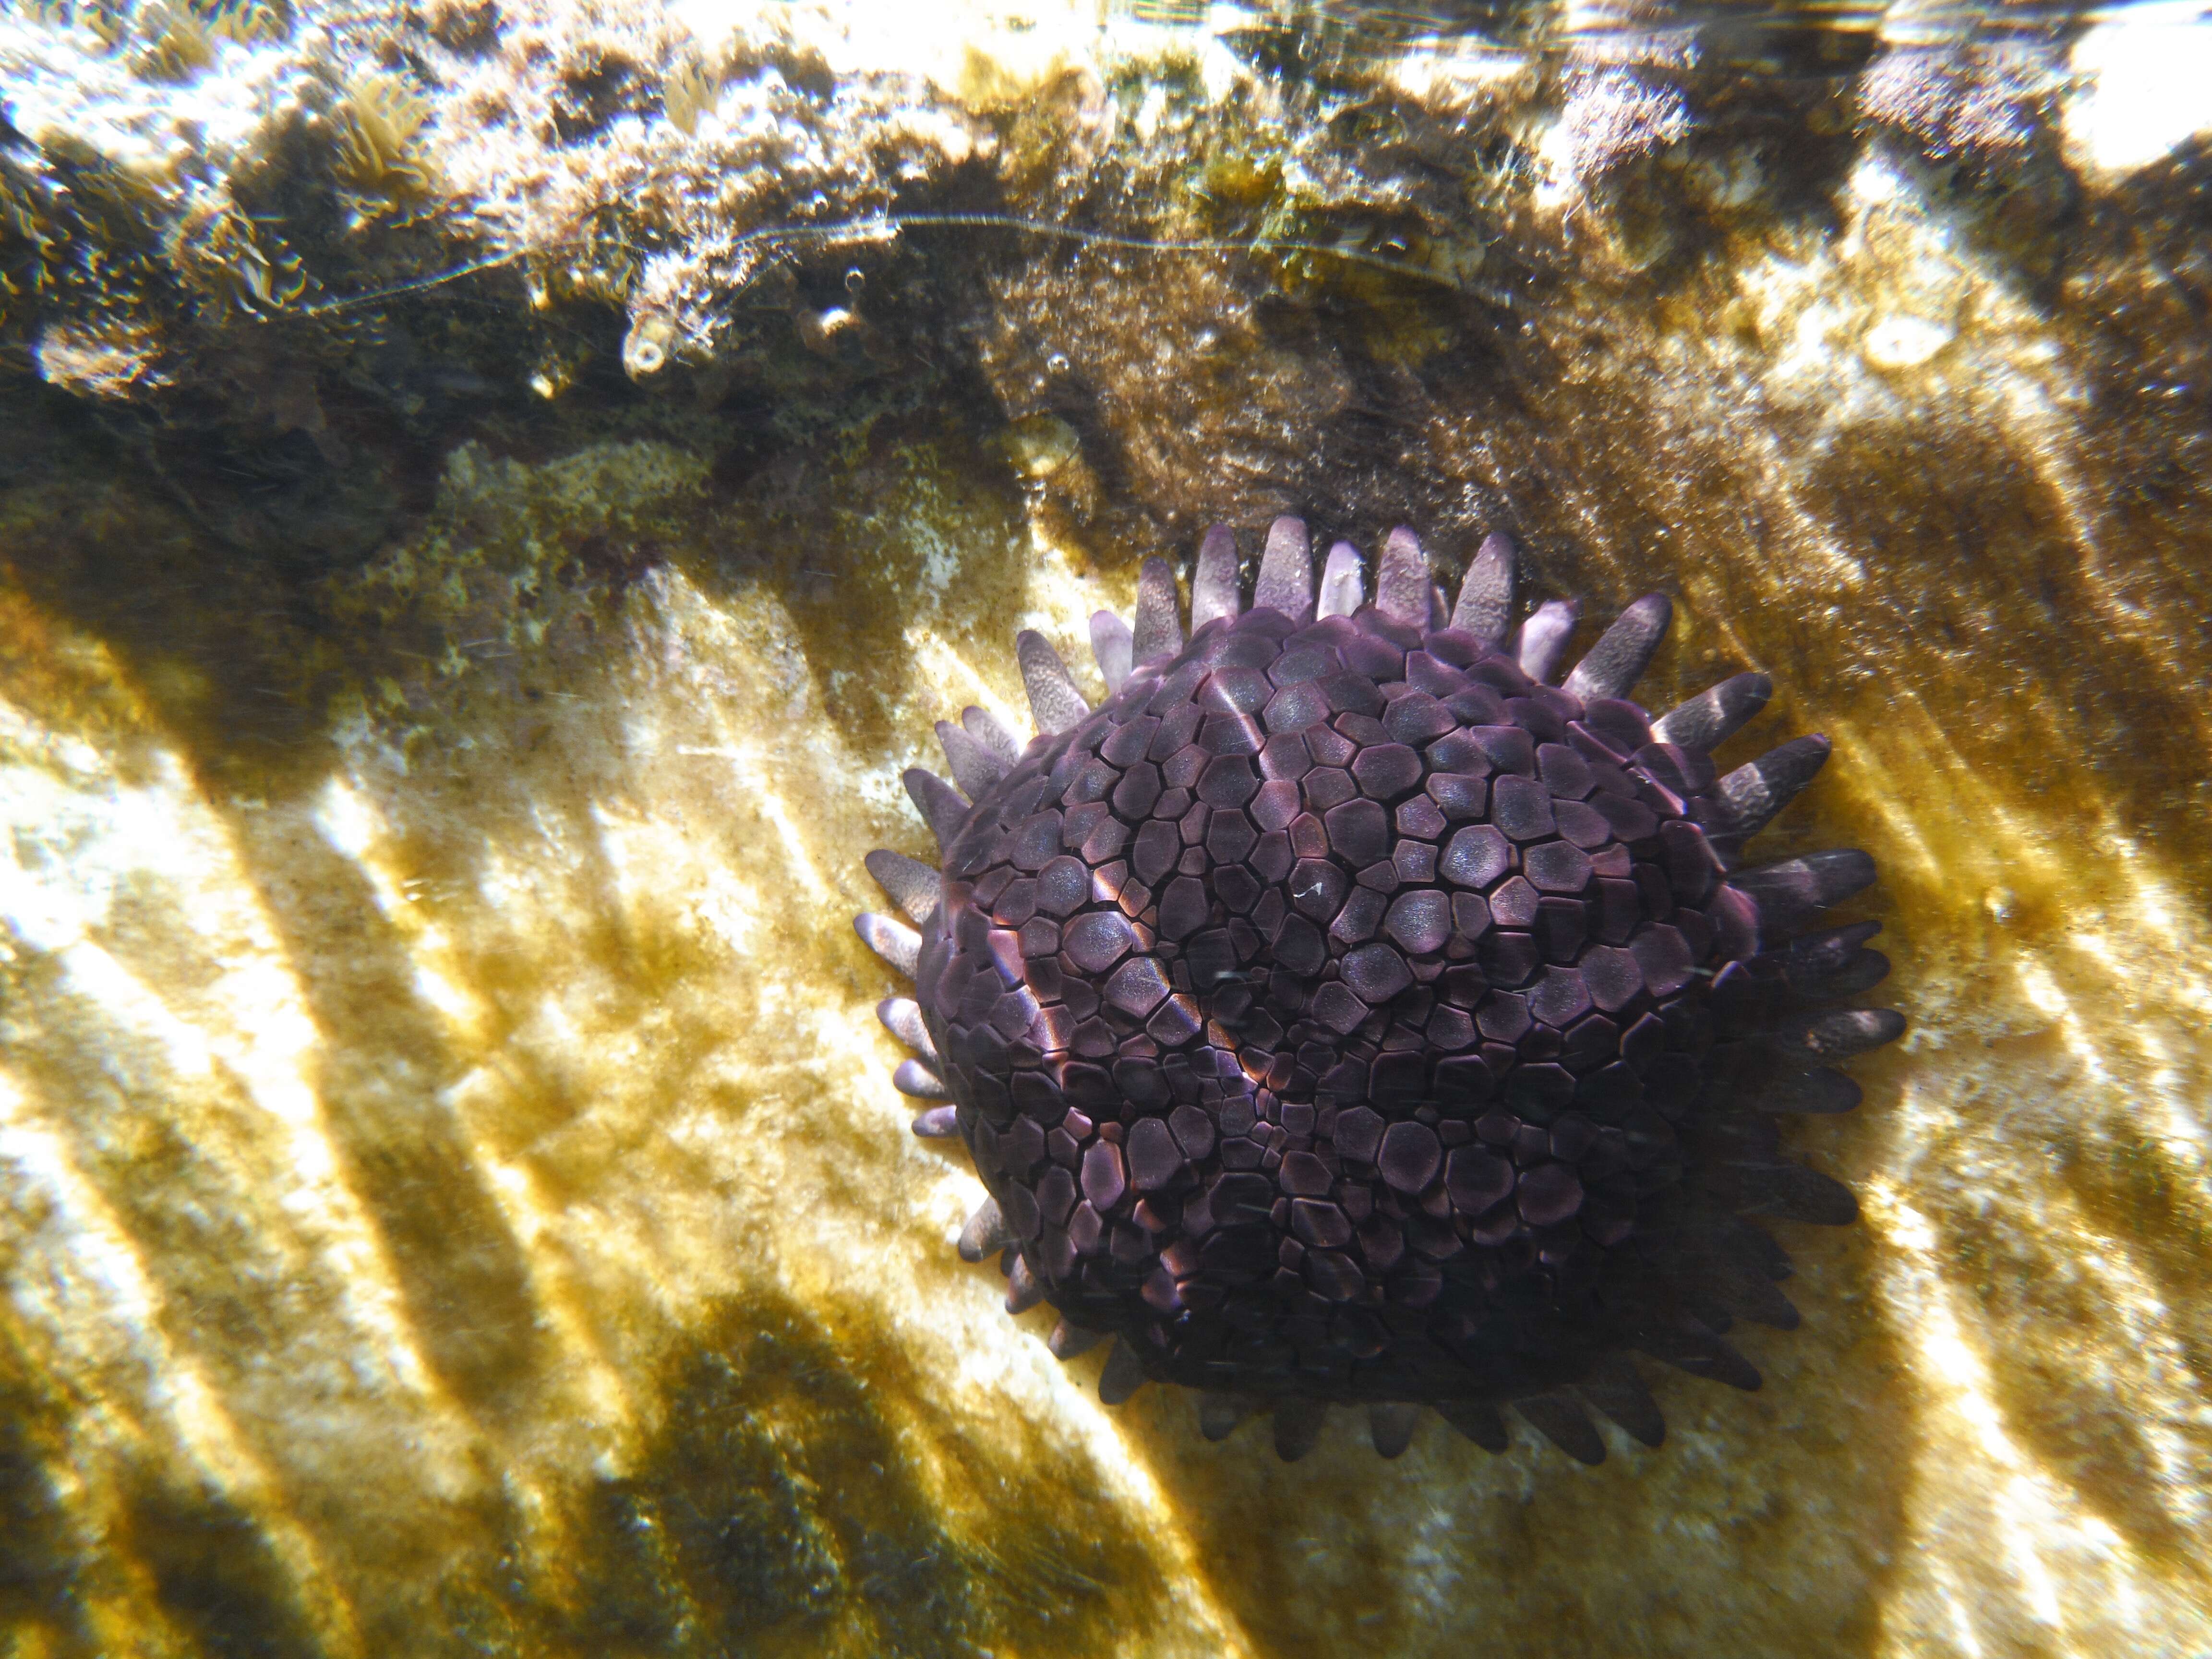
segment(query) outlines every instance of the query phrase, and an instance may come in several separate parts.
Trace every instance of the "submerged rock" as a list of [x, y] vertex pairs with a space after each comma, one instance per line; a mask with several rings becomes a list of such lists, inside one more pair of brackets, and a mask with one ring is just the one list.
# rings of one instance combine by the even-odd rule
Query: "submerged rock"
[[[726, 38], [674, 11], [455, 3], [416, 10], [42, 6], [0, 22], [0, 1621], [21, 1651], [1680, 1654], [2191, 1652], [2209, 1641], [2205, 1074], [2208, 721], [2203, 139], [2172, 73], [2200, 38], [2150, 7], [2056, 33], [1961, 31], [1949, 11], [1750, 30], [1645, 15], [1578, 34], [1412, 40], [1395, 15], [1164, 23], [1156, 14], [771, 11]], [[1851, 757], [1767, 830], [1774, 858], [1843, 842], [1873, 851], [1905, 1041], [1861, 1063], [1863, 1109], [1794, 1127], [1787, 1153], [1860, 1194], [1856, 1229], [1781, 1224], [1803, 1328], [1730, 1334], [1771, 1386], [1749, 1395], [1654, 1376], [1668, 1437], [1586, 1468], [1516, 1437], [1498, 1459], [1426, 1427], [1387, 1466], [1347, 1425], [1290, 1468], [1158, 1389], [1103, 1412], [1097, 1358], [1066, 1365], [952, 1246], [983, 1187], [908, 1124], [873, 1008], [896, 985], [851, 935], [869, 848], [927, 848], [898, 784], [945, 708], [1020, 707], [1012, 635], [1034, 628], [1073, 661], [1093, 611], [1129, 608], [1146, 555], [1188, 570], [1204, 524], [1260, 531], [1284, 510], [1368, 547], [1405, 520], [1455, 577], [1490, 529], [1514, 535], [1534, 597], [1671, 595], [1675, 629], [1644, 682], [1656, 708], [1746, 668], [1791, 690], [1742, 744], [1820, 730]]]

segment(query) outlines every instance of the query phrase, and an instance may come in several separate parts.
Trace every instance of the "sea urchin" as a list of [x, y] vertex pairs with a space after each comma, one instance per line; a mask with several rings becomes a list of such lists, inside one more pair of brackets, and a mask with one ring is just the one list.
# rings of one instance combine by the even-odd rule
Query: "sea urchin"
[[1486, 541], [1450, 612], [1410, 531], [1391, 535], [1367, 605], [1356, 551], [1338, 544], [1315, 592], [1305, 526], [1284, 518], [1270, 530], [1249, 610], [1241, 609], [1234, 538], [1217, 527], [1199, 552], [1187, 643], [1168, 565], [1146, 561], [1133, 627], [1102, 611], [1091, 637], [1109, 696], [1093, 711], [1043, 640], [1024, 632], [1017, 648], [1040, 734], [1023, 744], [977, 708], [937, 728], [957, 787], [917, 769], [905, 781], [942, 848], [938, 866], [877, 851], [867, 866], [919, 927], [864, 915], [861, 936], [917, 987], [881, 1006], [884, 1024], [914, 1050], [896, 1084], [927, 1103], [915, 1133], [963, 1139], [990, 1194], [960, 1241], [969, 1260], [1000, 1251], [1012, 1311], [1048, 1299], [1062, 1316], [1050, 1345], [1064, 1358], [1113, 1335], [1100, 1394], [1117, 1402], [1149, 1378], [1196, 1387], [1209, 1438], [1268, 1405], [1282, 1456], [1310, 1448], [1330, 1403], [1365, 1404], [1378, 1451], [1402, 1451], [1423, 1405], [1492, 1450], [1506, 1444], [1502, 1404], [1584, 1462], [1605, 1455], [1589, 1407], [1655, 1446], [1664, 1425], [1629, 1356], [1639, 1352], [1745, 1389], [1760, 1376], [1724, 1336], [1735, 1316], [1791, 1327], [1785, 1255], [1753, 1217], [1840, 1224], [1856, 1213], [1849, 1189], [1779, 1155], [1772, 1114], [1849, 1110], [1860, 1091], [1826, 1062], [1895, 1039], [1905, 1023], [1893, 1011], [1835, 1006], [1887, 973], [1868, 923], [1802, 933], [1816, 913], [1874, 880], [1866, 854], [1840, 850], [1744, 868], [1740, 850], [1825, 763], [1828, 741], [1803, 737], [1720, 777], [1710, 752], [1766, 703], [1768, 678], [1739, 674], [1655, 720], [1626, 696], [1671, 619], [1663, 596], [1638, 600], [1561, 679], [1575, 607], [1544, 603], [1510, 635], [1515, 556], [1503, 536]]

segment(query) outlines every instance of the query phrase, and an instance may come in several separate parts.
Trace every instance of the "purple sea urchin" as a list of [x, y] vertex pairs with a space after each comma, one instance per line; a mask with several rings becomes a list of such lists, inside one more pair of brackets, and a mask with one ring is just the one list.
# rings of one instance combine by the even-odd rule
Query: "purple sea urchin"
[[1377, 1451], [1402, 1451], [1424, 1404], [1492, 1450], [1504, 1446], [1504, 1404], [1584, 1462], [1605, 1455], [1589, 1407], [1655, 1446], [1664, 1425], [1629, 1356], [1639, 1352], [1745, 1389], [1760, 1376], [1724, 1336], [1735, 1316], [1790, 1328], [1786, 1255], [1753, 1216], [1840, 1224], [1856, 1214], [1849, 1189], [1779, 1155], [1772, 1114], [1849, 1110], [1859, 1091], [1826, 1062], [1894, 1040], [1905, 1024], [1893, 1011], [1834, 1006], [1887, 973], [1870, 923], [1801, 933], [1818, 912], [1873, 881], [1871, 860], [1843, 850], [1744, 868], [1741, 849], [1820, 769], [1828, 741], [1804, 737], [1719, 777], [1710, 752], [1767, 702], [1767, 678], [1740, 674], [1655, 720], [1626, 696], [1670, 622], [1663, 596], [1634, 603], [1562, 679], [1574, 605], [1547, 601], [1510, 639], [1515, 557], [1500, 535], [1483, 544], [1450, 613], [1411, 532], [1391, 535], [1367, 605], [1357, 553], [1339, 543], [1315, 592], [1305, 527], [1283, 518], [1270, 531], [1249, 611], [1241, 609], [1233, 538], [1211, 532], [1198, 556], [1187, 644], [1168, 565], [1147, 560], [1133, 626], [1102, 611], [1091, 627], [1109, 698], [1093, 711], [1039, 635], [1016, 642], [1040, 735], [1023, 745], [979, 708], [937, 726], [956, 784], [909, 771], [908, 788], [941, 843], [937, 867], [879, 850], [867, 866], [919, 927], [864, 915], [861, 936], [918, 987], [879, 1012], [915, 1054], [894, 1081], [928, 1105], [915, 1132], [963, 1139], [991, 1194], [962, 1236], [963, 1257], [1000, 1252], [1014, 1312], [1048, 1299], [1062, 1316], [1050, 1346], [1063, 1358], [1115, 1336], [1099, 1387], [1111, 1403], [1152, 1379], [1196, 1387], [1208, 1438], [1269, 1403], [1282, 1456], [1310, 1449], [1329, 1403], [1366, 1404]]

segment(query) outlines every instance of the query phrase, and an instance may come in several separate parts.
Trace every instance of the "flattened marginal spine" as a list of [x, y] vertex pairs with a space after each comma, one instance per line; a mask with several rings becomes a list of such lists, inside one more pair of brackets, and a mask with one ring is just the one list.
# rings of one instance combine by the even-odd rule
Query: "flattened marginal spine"
[[878, 1020], [891, 1035], [917, 1054], [934, 1062], [939, 1057], [922, 1018], [919, 1004], [911, 999], [893, 997], [883, 1000], [877, 1007]]
[[1568, 676], [1562, 689], [1580, 700], [1624, 696], [1648, 666], [1671, 622], [1672, 603], [1665, 595], [1654, 593], [1642, 597], [1625, 609]]
[[865, 855], [864, 865], [870, 874], [914, 922], [923, 923], [939, 907], [942, 899], [941, 875], [936, 868], [888, 849], [878, 849]]
[[1449, 1401], [1437, 1403], [1437, 1412], [1453, 1430], [1494, 1455], [1506, 1450], [1510, 1440], [1502, 1419], [1495, 1406], [1481, 1401]]
[[1553, 679], [1576, 624], [1578, 607], [1570, 599], [1553, 599], [1539, 606], [1522, 625], [1517, 655], [1519, 666], [1530, 678], [1547, 684]]
[[1313, 619], [1313, 590], [1310, 540], [1304, 522], [1292, 516], [1279, 517], [1271, 526], [1255, 583], [1253, 604], [1255, 609], [1273, 608], [1301, 625]]
[[1056, 734], [1077, 724], [1090, 710], [1090, 706], [1073, 681], [1065, 665], [1051, 644], [1034, 630], [1023, 630], [1016, 635], [1017, 654], [1033, 714], [1040, 733]]
[[950, 1090], [939, 1073], [925, 1060], [910, 1058], [901, 1062], [893, 1073], [894, 1088], [912, 1098], [936, 1101], [949, 1101], [951, 1097]]
[[1786, 1052], [1820, 1063], [1846, 1058], [1891, 1043], [1902, 1036], [1907, 1024], [1903, 1015], [1892, 1009], [1869, 1008], [1832, 1011], [1803, 1017], [1778, 1026], [1773, 1035]]
[[1872, 859], [1862, 850], [1847, 848], [1826, 850], [1735, 872], [1728, 878], [1729, 886], [1752, 898], [1760, 908], [1764, 924], [1766, 911], [1808, 911], [1830, 907], [1871, 886], [1878, 876]]
[[1689, 750], [1710, 752], [1761, 711], [1772, 696], [1772, 679], [1764, 673], [1748, 672], [1732, 677], [1686, 701], [1652, 723], [1655, 739]]
[[979, 1263], [990, 1255], [1018, 1243], [1018, 1237], [1006, 1221], [995, 1199], [988, 1196], [965, 1223], [957, 1244], [957, 1254], [963, 1261]]
[[1376, 1453], [1386, 1460], [1395, 1459], [1407, 1450], [1419, 1421], [1420, 1407], [1409, 1402], [1376, 1402], [1369, 1407], [1370, 1437]]
[[957, 836], [969, 812], [969, 803], [945, 781], [923, 768], [908, 768], [901, 777], [911, 799], [943, 849], [949, 847]]
[[1326, 1402], [1298, 1397], [1285, 1397], [1277, 1401], [1273, 1414], [1273, 1438], [1277, 1455], [1285, 1462], [1297, 1462], [1311, 1451], [1317, 1443], [1328, 1411]]
[[1164, 559], [1148, 556], [1140, 566], [1138, 599], [1133, 630], [1133, 662], [1139, 665], [1164, 660], [1180, 650], [1184, 641], [1179, 621], [1179, 599], [1173, 571]]
[[1726, 775], [1718, 782], [1717, 793], [1729, 813], [1732, 831], [1746, 838], [1759, 832], [1813, 781], [1828, 760], [1833, 744], [1825, 735], [1814, 734], [1789, 741]]
[[1604, 1441], [1581, 1407], [1572, 1397], [1563, 1391], [1516, 1400], [1513, 1403], [1516, 1410], [1554, 1445], [1586, 1466], [1595, 1466], [1606, 1460]]
[[1025, 1256], [1017, 1255], [1010, 1271], [1006, 1301], [1006, 1310], [1011, 1315], [1019, 1315], [1036, 1306], [1044, 1299], [1047, 1287], [1036, 1274]]
[[1109, 696], [1119, 691], [1127, 680], [1133, 664], [1133, 641], [1129, 625], [1111, 611], [1099, 610], [1090, 619], [1090, 635], [1093, 654]]
[[992, 713], [978, 706], [969, 705], [962, 709], [961, 720], [963, 728], [1011, 767], [1018, 761], [1024, 746]]
[[1468, 632], [1486, 647], [1493, 647], [1506, 635], [1514, 601], [1517, 558], [1511, 541], [1503, 532], [1493, 532], [1486, 538], [1468, 567], [1451, 617], [1451, 626]]
[[973, 801], [980, 797], [1006, 774], [1007, 767], [1001, 759], [961, 727], [940, 720], [934, 727], [957, 787]]
[[855, 918], [855, 931], [865, 944], [886, 963], [911, 981], [918, 967], [921, 936], [915, 929], [890, 917], [877, 913], [864, 913]]
[[1089, 1351], [1105, 1339], [1107, 1333], [1085, 1328], [1062, 1316], [1047, 1340], [1048, 1349], [1056, 1358], [1064, 1361], [1073, 1359]]
[[1134, 1395], [1147, 1379], [1140, 1358], [1126, 1340], [1117, 1337], [1098, 1381], [1101, 1402], [1109, 1406], [1119, 1405]]
[[1378, 609], [1392, 619], [1415, 627], [1425, 626], [1431, 617], [1432, 583], [1426, 556], [1417, 537], [1410, 528], [1401, 526], [1393, 530], [1386, 541], [1378, 566], [1376, 602]]
[[1589, 1379], [1578, 1386], [1577, 1392], [1589, 1405], [1604, 1414], [1644, 1446], [1655, 1449], [1662, 1443], [1666, 1434], [1663, 1416], [1629, 1358], [1614, 1354], [1601, 1361]]
[[1194, 633], [1212, 621], [1235, 618], [1241, 610], [1237, 557], [1233, 533], [1226, 526], [1214, 525], [1206, 532], [1197, 556], [1192, 586], [1191, 629]]
[[1362, 562], [1356, 549], [1349, 542], [1340, 541], [1333, 545], [1325, 562], [1316, 610], [1318, 618], [1355, 614], [1364, 602]]

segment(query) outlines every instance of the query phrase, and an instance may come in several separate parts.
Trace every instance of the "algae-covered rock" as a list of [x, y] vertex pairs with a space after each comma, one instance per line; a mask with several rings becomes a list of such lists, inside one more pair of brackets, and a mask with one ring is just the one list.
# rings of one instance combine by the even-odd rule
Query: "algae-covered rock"
[[[1738, 27], [1637, 12], [1579, 32], [1519, 15], [1484, 35], [1410, 37], [1403, 16], [772, 8], [726, 29], [704, 9], [453, 3], [415, 9], [45, 6], [0, 21], [9, 115], [0, 198], [0, 1629], [20, 1654], [2190, 1654], [2212, 1642], [2206, 1157], [2207, 717], [2203, 140], [2177, 74], [2200, 35], [2154, 7], [2053, 31], [1963, 27], [1950, 10]], [[1743, 747], [1825, 731], [1838, 758], [1771, 831], [1775, 853], [1864, 846], [1908, 1038], [1861, 1066], [1864, 1105], [1789, 1131], [1790, 1155], [1855, 1187], [1860, 1224], [1785, 1233], [1802, 1328], [1732, 1334], [1767, 1378], [1753, 1395], [1653, 1370], [1668, 1438], [1573, 1465], [1527, 1432], [1494, 1457], [1427, 1419], [1389, 1464], [1347, 1419], [1287, 1467], [1251, 1428], [1208, 1444], [1179, 1394], [1099, 1405], [1097, 1356], [1063, 1364], [952, 1244], [982, 1189], [964, 1158], [912, 1136], [874, 1005], [898, 987], [853, 934], [870, 847], [929, 848], [898, 781], [963, 703], [1024, 720], [1018, 628], [1081, 660], [1089, 617], [1224, 519], [1250, 556], [1279, 510], [1374, 550], [1402, 520], [1455, 571], [1492, 528], [1520, 542], [1532, 597], [1674, 598], [1648, 702], [1758, 666], [1786, 693]]]

